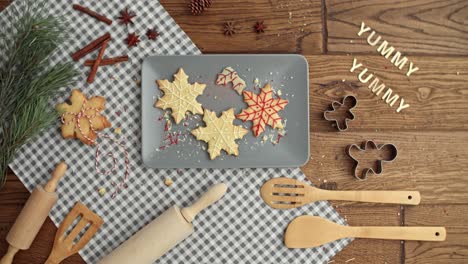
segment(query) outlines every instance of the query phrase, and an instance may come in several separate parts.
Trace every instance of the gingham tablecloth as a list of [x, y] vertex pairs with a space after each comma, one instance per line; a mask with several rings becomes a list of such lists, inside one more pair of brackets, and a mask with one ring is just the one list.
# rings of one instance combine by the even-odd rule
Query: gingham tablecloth
[[[142, 59], [151, 54], [200, 54], [199, 50], [157, 1], [144, 0], [132, 1], [109, 0], [105, 1], [75, 1], [113, 19], [114, 23], [110, 26], [73, 10], [69, 0], [50, 1], [49, 13], [64, 15], [70, 24], [69, 38], [52, 57], [52, 63], [69, 61], [71, 54], [105, 32], [111, 32], [112, 38], [104, 56], [130, 55], [131, 61], [117, 66], [99, 68], [95, 82], [89, 85], [85, 82], [89, 68], [82, 66], [85, 59], [95, 58], [96, 54], [87, 56], [75, 64], [81, 73], [75, 85], [89, 96], [100, 95], [107, 99], [105, 115], [109, 117], [112, 125], [123, 129], [122, 138], [128, 152], [131, 170], [127, 189], [123, 189], [113, 200], [110, 196], [113, 190], [112, 181], [119, 182], [124, 176], [124, 161], [122, 153], [118, 173], [107, 176], [95, 172], [95, 148], [87, 146], [76, 140], [64, 140], [59, 133], [59, 123], [21, 148], [10, 166], [30, 191], [37, 185], [45, 183], [54, 165], [64, 159], [69, 166], [69, 170], [58, 186], [59, 200], [49, 216], [57, 226], [77, 201], [81, 201], [105, 220], [105, 224], [80, 254], [89, 264], [96, 262], [173, 204], [184, 206], [189, 204], [213, 184], [222, 181], [228, 183], [229, 192], [222, 200], [201, 213], [194, 222], [196, 232], [156, 262], [159, 263], [325, 263], [349, 243], [349, 239], [339, 240], [317, 248], [290, 250], [283, 245], [283, 237], [286, 226], [295, 217], [305, 214], [318, 215], [342, 224], [346, 223], [328, 202], [319, 202], [293, 210], [274, 210], [264, 204], [259, 195], [259, 189], [263, 182], [271, 177], [286, 176], [306, 180], [299, 168], [283, 169], [209, 169], [157, 170], [144, 167], [141, 157], [140, 112], [140, 89], [135, 81], [139, 78]], [[25, 0], [16, 0], [0, 15], [0, 30], [8, 34], [11, 23], [24, 7]], [[136, 13], [135, 24], [128, 27], [118, 23], [119, 12], [127, 6]], [[138, 47], [128, 49], [124, 41], [129, 31], [142, 35], [142, 41]], [[149, 27], [155, 27], [161, 34], [157, 41], [148, 41], [144, 35]], [[102, 142], [103, 152], [107, 146], [118, 154], [123, 152], [109, 142]], [[166, 177], [173, 179], [175, 183], [170, 187], [163, 185]], [[57, 98], [57, 102], [62, 102], [73, 87], [65, 87], [64, 98]], [[107, 188], [107, 194], [101, 197], [96, 189]], [[103, 161], [104, 166], [110, 165]]]

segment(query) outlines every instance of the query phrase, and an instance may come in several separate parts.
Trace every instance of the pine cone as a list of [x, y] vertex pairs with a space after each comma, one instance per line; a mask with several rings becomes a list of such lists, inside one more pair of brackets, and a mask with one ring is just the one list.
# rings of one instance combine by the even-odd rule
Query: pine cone
[[199, 0], [191, 0], [190, 6], [191, 12], [193, 15], [197, 15], [201, 14], [204, 10], [205, 8], [204, 3], [203, 3]]
[[209, 8], [211, 6], [212, 2], [212, 0], [200, 0], [205, 3], [204, 4], [205, 8]]
[[196, 15], [200, 15], [205, 9], [206, 8], [210, 7], [212, 3], [212, 0], [191, 0], [190, 7], [192, 14]]

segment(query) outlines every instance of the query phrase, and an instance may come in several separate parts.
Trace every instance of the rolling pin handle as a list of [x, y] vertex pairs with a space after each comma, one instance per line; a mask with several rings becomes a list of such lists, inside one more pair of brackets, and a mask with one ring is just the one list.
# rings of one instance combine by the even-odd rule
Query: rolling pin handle
[[19, 250], [20, 249], [10, 245], [7, 252], [2, 258], [0, 261], [0, 264], [9, 264], [13, 263], [13, 260], [15, 255]]
[[56, 167], [52, 174], [51, 178], [47, 183], [44, 188], [45, 191], [51, 193], [55, 192], [57, 185], [59, 181], [63, 176], [65, 173], [67, 169], [67, 167], [66, 163], [62, 161]]
[[227, 185], [224, 183], [221, 183], [214, 185], [197, 201], [191, 206], [182, 209], [181, 212], [183, 216], [189, 223], [192, 222], [196, 215], [201, 211], [217, 201], [226, 193], [227, 189]]

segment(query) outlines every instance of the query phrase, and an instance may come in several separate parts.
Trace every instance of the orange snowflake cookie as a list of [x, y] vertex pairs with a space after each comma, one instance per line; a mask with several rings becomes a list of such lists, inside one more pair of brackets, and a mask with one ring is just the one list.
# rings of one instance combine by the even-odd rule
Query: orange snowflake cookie
[[248, 91], [243, 91], [244, 101], [249, 106], [243, 110], [236, 117], [245, 122], [251, 120], [253, 124], [252, 127], [253, 134], [257, 137], [265, 131], [266, 124], [274, 128], [282, 129], [283, 127], [282, 120], [278, 113], [279, 111], [283, 110], [288, 103], [288, 101], [283, 99], [274, 99], [272, 95], [272, 90], [269, 83], [263, 87], [258, 95], [257, 95], [252, 92]]
[[66, 139], [73, 138], [77, 138], [84, 143], [88, 145], [93, 145], [97, 137], [97, 132], [102, 130], [111, 126], [111, 124], [106, 117], [99, 113], [105, 109], [105, 98], [98, 96], [92, 97], [88, 100], [84, 94], [78, 89], [73, 90], [69, 99], [71, 103], [62, 103], [55, 106], [61, 117], [62, 122], [61, 131], [62, 136]]

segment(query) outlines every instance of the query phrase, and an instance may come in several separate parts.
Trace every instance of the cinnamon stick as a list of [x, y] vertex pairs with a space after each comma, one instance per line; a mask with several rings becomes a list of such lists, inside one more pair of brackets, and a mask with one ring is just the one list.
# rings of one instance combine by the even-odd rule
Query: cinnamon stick
[[101, 46], [103, 42], [110, 39], [111, 38], [110, 33], [107, 33], [102, 36], [96, 39], [84, 47], [73, 54], [72, 53], [72, 58], [75, 62], [89, 53], [97, 49]]
[[[100, 63], [99, 66], [103, 66], [116, 64], [121, 62], [125, 62], [128, 61], [128, 56], [126, 55], [123, 56], [107, 58], [103, 58]], [[86, 60], [84, 64], [86, 66], [92, 66], [95, 64], [96, 60]]]
[[109, 39], [108, 39], [103, 42], [97, 58], [92, 68], [87, 80], [88, 83], [92, 83], [93, 82], [99, 66], [100, 64], [106, 48], [109, 41]]
[[87, 8], [77, 4], [73, 4], [73, 9], [77, 10], [89, 15], [90, 16], [95, 18], [98, 20], [110, 25], [112, 24], [112, 20]]

